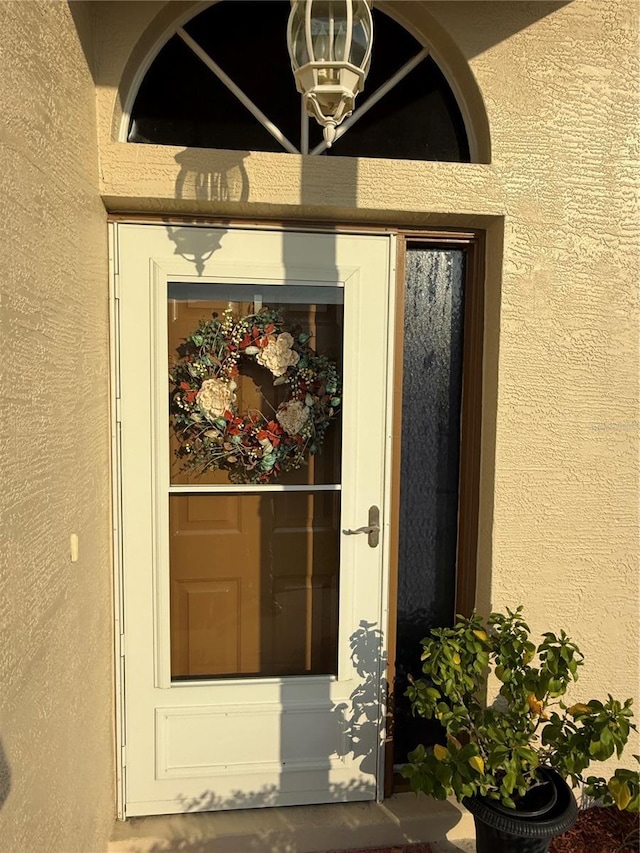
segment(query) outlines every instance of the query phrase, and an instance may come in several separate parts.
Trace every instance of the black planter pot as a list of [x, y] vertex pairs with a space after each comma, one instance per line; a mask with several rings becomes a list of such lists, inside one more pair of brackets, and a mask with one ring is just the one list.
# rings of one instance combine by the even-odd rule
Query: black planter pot
[[541, 768], [539, 772], [549, 786], [546, 793], [543, 789], [532, 808], [507, 809], [491, 800], [477, 796], [463, 799], [463, 804], [473, 814], [476, 828], [476, 853], [547, 853], [552, 837], [567, 831], [575, 822], [577, 817], [577, 807], [572, 791], [562, 777], [550, 768]]

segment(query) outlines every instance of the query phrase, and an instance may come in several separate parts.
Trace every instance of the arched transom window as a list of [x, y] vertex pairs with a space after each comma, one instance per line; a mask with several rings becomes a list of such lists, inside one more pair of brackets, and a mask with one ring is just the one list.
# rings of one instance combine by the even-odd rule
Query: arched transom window
[[383, 158], [469, 162], [469, 145], [462, 116], [448, 82], [427, 51], [410, 33], [389, 16], [374, 8], [374, 41], [370, 73], [352, 116], [342, 124], [332, 149], [325, 148], [320, 127], [304, 113], [295, 86], [286, 45], [286, 26], [290, 8], [289, 0], [219, 0], [180, 26], [157, 54], [138, 89], [129, 120], [128, 141], [191, 147]]

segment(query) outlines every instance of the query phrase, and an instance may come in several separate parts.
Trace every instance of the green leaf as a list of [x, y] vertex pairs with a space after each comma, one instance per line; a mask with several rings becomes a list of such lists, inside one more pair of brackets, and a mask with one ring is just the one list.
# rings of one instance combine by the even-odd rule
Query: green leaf
[[408, 757], [411, 762], [420, 763], [425, 759], [426, 755], [426, 751], [424, 745], [420, 744], [414, 750], [409, 752]]
[[633, 813], [637, 813], [640, 812], [640, 792], [634, 796], [626, 808], [626, 811]]
[[613, 776], [609, 781], [607, 786], [613, 797], [615, 803], [619, 810], [625, 810], [632, 800], [631, 792], [628, 785], [617, 777]]
[[481, 668], [485, 668], [489, 662], [489, 653], [485, 651], [482, 651], [477, 654], [477, 661]]
[[611, 756], [613, 752], [613, 748], [607, 748], [600, 740], [594, 740], [589, 745], [589, 754], [594, 758], [600, 761], [604, 761]]
[[438, 761], [434, 771], [435, 775], [438, 780], [443, 786], [447, 786], [450, 784], [451, 776], [451, 767], [447, 764]]
[[510, 794], [513, 792], [517, 780], [516, 775], [513, 771], [509, 771], [505, 776], [502, 782], [502, 786], [507, 793]]
[[608, 728], [603, 728], [600, 734], [600, 738], [601, 742], [604, 746], [609, 747], [613, 745], [613, 736], [611, 730]]
[[519, 755], [523, 758], [532, 766], [537, 766], [539, 762], [538, 754], [532, 748], [522, 747], [517, 750]]
[[472, 757], [478, 755], [478, 749], [475, 743], [471, 743], [466, 745], [462, 748], [457, 756], [458, 761], [466, 761]]

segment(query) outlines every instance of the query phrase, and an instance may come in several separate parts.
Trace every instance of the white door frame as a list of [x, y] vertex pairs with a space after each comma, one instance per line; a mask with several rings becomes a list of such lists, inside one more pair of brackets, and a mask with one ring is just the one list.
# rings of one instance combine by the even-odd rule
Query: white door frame
[[[120, 422], [119, 311], [118, 221], [109, 224], [110, 283], [110, 319], [112, 332], [110, 337], [111, 387], [112, 480], [114, 572], [116, 714], [116, 738], [117, 752], [116, 769], [118, 818], [125, 819], [125, 784], [126, 750], [124, 728], [124, 658], [123, 627], [124, 605], [123, 601], [121, 455]], [[379, 231], [305, 227], [284, 229], [277, 226], [257, 225], [246, 226], [240, 223], [234, 226], [219, 224], [225, 228], [290, 231], [294, 233], [307, 232], [369, 236], [375, 234], [389, 239], [389, 275], [387, 305], [388, 319], [386, 362], [386, 393], [384, 465], [384, 488], [381, 524], [383, 529], [382, 544], [382, 577], [380, 626], [386, 633], [389, 622], [389, 529], [391, 501], [391, 446], [393, 391], [393, 363], [395, 348], [396, 238], [383, 228]], [[383, 800], [384, 772], [384, 748], [378, 752], [378, 779], [376, 797], [378, 801]], [[203, 227], [211, 228], [212, 224], [209, 220]], [[386, 709], [382, 705], [381, 712], [383, 719]], [[120, 220], [121, 224], [135, 224]], [[199, 227], [196, 222], [189, 227]]]

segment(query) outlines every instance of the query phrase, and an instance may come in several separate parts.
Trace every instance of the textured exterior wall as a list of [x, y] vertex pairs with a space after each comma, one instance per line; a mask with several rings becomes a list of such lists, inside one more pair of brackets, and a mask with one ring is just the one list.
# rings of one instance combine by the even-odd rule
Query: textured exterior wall
[[[440, 54], [452, 69], [467, 61], [484, 98], [492, 137], [491, 165], [309, 158], [255, 153], [234, 154], [149, 146], [130, 146], [117, 142], [118, 83], [136, 46], [157, 14], [167, 15], [164, 3], [97, 4], [96, 14], [108, 47], [97, 58], [102, 194], [111, 210], [198, 213], [223, 216], [322, 218], [392, 223], [487, 225], [489, 234], [479, 603], [482, 610], [524, 604], [534, 632], [564, 628], [580, 645], [588, 658], [575, 698], [638, 695], [638, 301], [638, 216], [633, 204], [638, 188], [638, 4], [634, 1], [577, 0], [571, 3], [483, 2], [394, 2], [388, 5], [415, 30], [428, 31], [435, 21]], [[225, 197], [202, 196], [196, 176], [229, 174]]]
[[[639, 717], [638, 434], [638, 344], [639, 220], [634, 202], [638, 188], [638, 4], [574, 2], [487, 49], [504, 23], [481, 8], [494, 4], [440, 4], [441, 22], [454, 30], [460, 13], [466, 16], [458, 41], [469, 57], [486, 99], [493, 139], [493, 162], [505, 195], [505, 225], [500, 317], [491, 565], [484, 564], [480, 603], [497, 607], [524, 603], [534, 631], [566, 629], [587, 655], [575, 698], [635, 697]], [[638, 737], [622, 762], [632, 766]]]
[[[0, 803], [0, 848], [7, 853], [85, 853], [102, 849], [114, 817], [112, 625], [109, 514], [108, 324], [106, 227], [104, 209], [99, 197], [94, 86], [76, 27], [87, 49], [92, 23], [80, 6], [71, 13], [67, 3], [25, 2], [0, 4], [0, 147], [1, 273], [2, 465], [0, 469], [3, 544], [0, 572]], [[79, 535], [79, 561], [70, 563], [70, 533]]]

